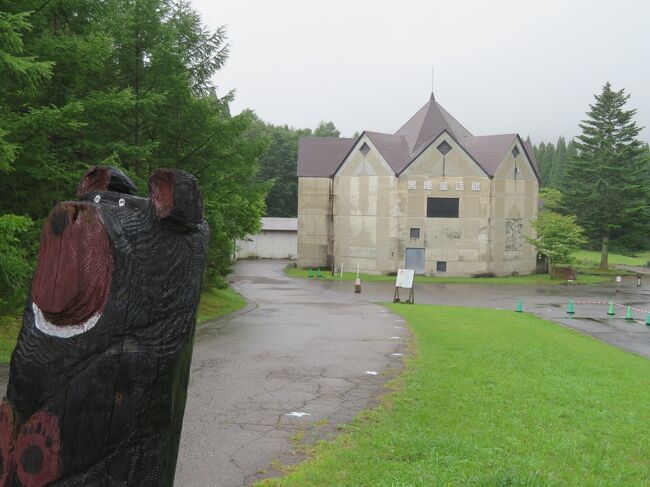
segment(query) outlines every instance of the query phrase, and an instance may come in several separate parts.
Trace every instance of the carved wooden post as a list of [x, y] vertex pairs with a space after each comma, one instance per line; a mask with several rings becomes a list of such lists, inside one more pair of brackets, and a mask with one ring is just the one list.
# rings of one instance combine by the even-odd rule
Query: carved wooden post
[[60, 203], [53, 209], [43, 227], [38, 263], [24, 313], [22, 327], [12, 359], [6, 397], [0, 406], [0, 486], [172, 486], [186, 397], [196, 318], [209, 230], [204, 219], [202, 200], [195, 177], [183, 171], [158, 170], [149, 178], [149, 199], [135, 196], [135, 185], [121, 172], [112, 168], [96, 167], [86, 174], [79, 187], [79, 200]]

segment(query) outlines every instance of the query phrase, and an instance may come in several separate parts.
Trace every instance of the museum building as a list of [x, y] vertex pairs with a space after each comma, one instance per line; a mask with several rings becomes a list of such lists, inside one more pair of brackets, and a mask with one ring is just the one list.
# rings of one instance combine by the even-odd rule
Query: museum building
[[342, 265], [344, 269], [374, 274], [392, 274], [399, 268], [412, 268], [418, 274], [462, 276], [528, 274], [536, 269], [536, 250], [524, 237], [533, 235], [531, 220], [536, 219], [539, 177], [531, 146], [517, 134], [474, 136], [439, 104], [432, 93], [429, 101], [393, 134], [365, 131], [357, 138], [332, 138], [304, 137], [300, 139], [297, 166], [298, 182], [298, 266], [329, 268]]

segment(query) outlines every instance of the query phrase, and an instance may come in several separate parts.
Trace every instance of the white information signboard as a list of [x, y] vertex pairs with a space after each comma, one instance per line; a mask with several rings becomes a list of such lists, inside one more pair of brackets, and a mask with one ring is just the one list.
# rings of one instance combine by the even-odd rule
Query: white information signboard
[[396, 281], [396, 287], [399, 287], [409, 289], [413, 288], [414, 270], [412, 269], [398, 269]]

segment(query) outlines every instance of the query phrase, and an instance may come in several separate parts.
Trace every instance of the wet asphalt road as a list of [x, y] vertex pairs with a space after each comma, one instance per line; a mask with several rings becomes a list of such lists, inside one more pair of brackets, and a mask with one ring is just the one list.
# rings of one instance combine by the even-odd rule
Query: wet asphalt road
[[[618, 292], [615, 284], [583, 286], [579, 285], [531, 286], [488, 285], [484, 284], [416, 284], [415, 290], [415, 303], [481, 307], [515, 310], [518, 298], [522, 300], [524, 310], [564, 325], [633, 353], [650, 358], [650, 327], [644, 325], [650, 311], [650, 274], [642, 278], [642, 286], [637, 288], [635, 276], [624, 276]], [[362, 295], [371, 301], [391, 301], [394, 291], [394, 285], [390, 283], [362, 283]], [[322, 282], [320, 286], [344, 291], [350, 287], [350, 283]], [[566, 313], [569, 299], [575, 300], [575, 312], [573, 316]], [[626, 321], [624, 317], [628, 305], [632, 307], [634, 321]], [[614, 317], [607, 316], [609, 301], [616, 303]]]
[[[175, 486], [240, 486], [276, 474], [271, 465], [295, 463], [302, 458], [295, 451], [294, 437], [304, 434], [304, 442], [329, 437], [336, 432], [336, 426], [350, 421], [359, 411], [372, 405], [373, 401], [382, 391], [382, 385], [402, 364], [402, 358], [392, 353], [405, 353], [409, 335], [398, 317], [350, 290], [344, 293], [324, 287], [321, 282], [288, 279], [282, 270], [287, 263], [281, 261], [239, 261], [236, 266], [235, 287], [249, 300], [250, 306], [244, 312], [200, 327], [197, 332]], [[291, 413], [308, 413], [301, 417], [287, 415]]]

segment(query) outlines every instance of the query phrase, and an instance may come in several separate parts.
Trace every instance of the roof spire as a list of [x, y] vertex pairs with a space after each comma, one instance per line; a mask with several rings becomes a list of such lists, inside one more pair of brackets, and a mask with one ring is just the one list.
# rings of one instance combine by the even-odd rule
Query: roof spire
[[432, 62], [431, 71], [431, 93], [429, 101], [432, 102], [436, 101], [435, 100], [434, 91], [434, 66]]
[[435, 100], [434, 92], [432, 90], [429, 101], [432, 102], [436, 101]]

